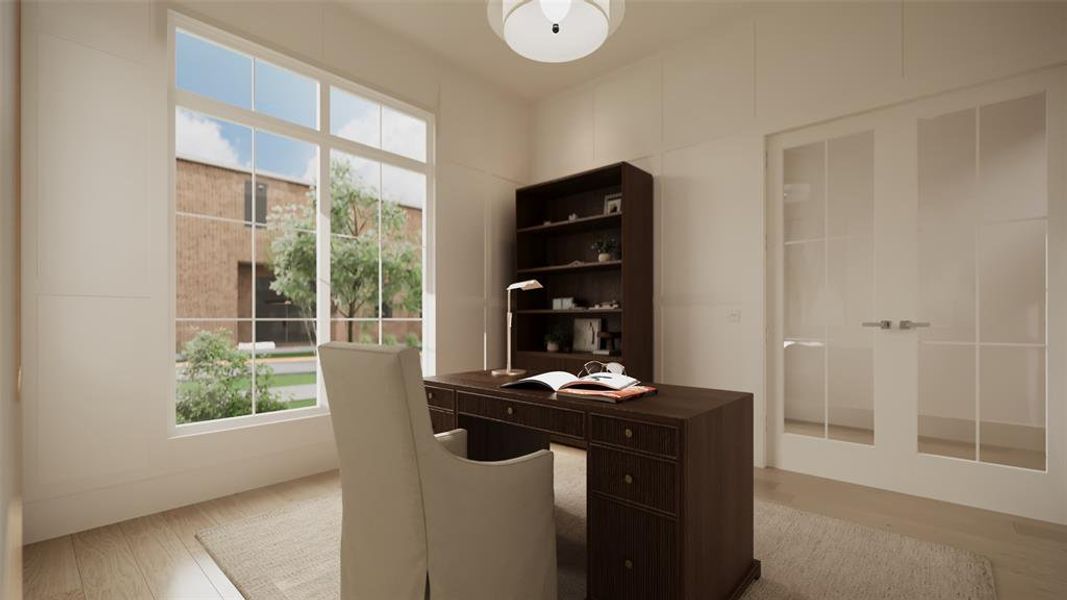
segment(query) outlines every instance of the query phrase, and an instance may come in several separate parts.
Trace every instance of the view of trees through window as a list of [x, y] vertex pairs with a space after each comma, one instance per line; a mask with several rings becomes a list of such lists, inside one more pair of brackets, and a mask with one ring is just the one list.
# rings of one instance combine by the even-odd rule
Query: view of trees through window
[[[423, 217], [429, 182], [428, 121], [383, 98], [315, 71], [297, 64], [275, 65], [242, 41], [218, 40], [177, 27], [175, 31], [175, 139], [176, 423], [182, 424], [316, 406], [320, 403], [315, 345], [330, 339], [422, 348], [422, 265], [424, 252]], [[320, 97], [327, 91], [329, 111], [320, 111]]]

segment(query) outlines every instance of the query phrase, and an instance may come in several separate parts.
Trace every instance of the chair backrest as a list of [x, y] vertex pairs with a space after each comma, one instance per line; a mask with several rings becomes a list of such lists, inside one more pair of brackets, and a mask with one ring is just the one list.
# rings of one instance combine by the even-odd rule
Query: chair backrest
[[424, 600], [427, 566], [427, 544], [425, 518], [416, 439], [427, 435], [432, 437], [422, 384], [419, 356], [416, 350], [334, 342], [318, 347], [339, 457], [343, 502], [341, 565], [342, 598], [346, 600], [386, 598], [400, 600]]

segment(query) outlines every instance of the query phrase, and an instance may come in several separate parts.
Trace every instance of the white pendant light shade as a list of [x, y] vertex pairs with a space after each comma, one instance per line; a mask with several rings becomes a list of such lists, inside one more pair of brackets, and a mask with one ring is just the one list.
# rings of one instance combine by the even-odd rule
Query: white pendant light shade
[[511, 49], [522, 56], [540, 62], [557, 63], [576, 60], [590, 54], [600, 47], [621, 21], [623, 10], [623, 0], [490, 0], [488, 10], [489, 21], [495, 32], [502, 37]]

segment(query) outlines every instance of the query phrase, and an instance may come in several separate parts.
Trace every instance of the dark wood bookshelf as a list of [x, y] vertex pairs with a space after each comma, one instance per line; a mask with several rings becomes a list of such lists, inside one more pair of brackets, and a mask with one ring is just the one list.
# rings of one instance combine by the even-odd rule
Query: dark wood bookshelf
[[[647, 382], [653, 379], [653, 318], [652, 303], [653, 281], [653, 190], [652, 175], [628, 163], [618, 163], [523, 188], [516, 190], [516, 280], [536, 278], [544, 289], [514, 294], [515, 309], [513, 346], [515, 366], [533, 371], [562, 370], [576, 373], [588, 360], [615, 361], [625, 364], [628, 374]], [[559, 352], [547, 352], [544, 336], [556, 327], [572, 333], [575, 318], [601, 318], [602, 330], [618, 334], [622, 348], [616, 355], [570, 352], [567, 346]], [[552, 310], [552, 298], [571, 297], [583, 307], [615, 300], [620, 308], [608, 309], [581, 308]], [[617, 249], [610, 261], [600, 262], [592, 247], [594, 242], [609, 237], [617, 241]], [[605, 196], [621, 194], [621, 210], [606, 214]]]

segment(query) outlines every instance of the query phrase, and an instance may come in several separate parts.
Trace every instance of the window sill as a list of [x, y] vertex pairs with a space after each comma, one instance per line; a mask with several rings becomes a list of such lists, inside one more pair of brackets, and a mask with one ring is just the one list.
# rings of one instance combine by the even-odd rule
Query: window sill
[[313, 407], [298, 408], [254, 415], [240, 416], [186, 424], [171, 424], [169, 439], [178, 439], [242, 429], [303, 420], [325, 416], [329, 414], [329, 410], [327, 406], [321, 404]]

